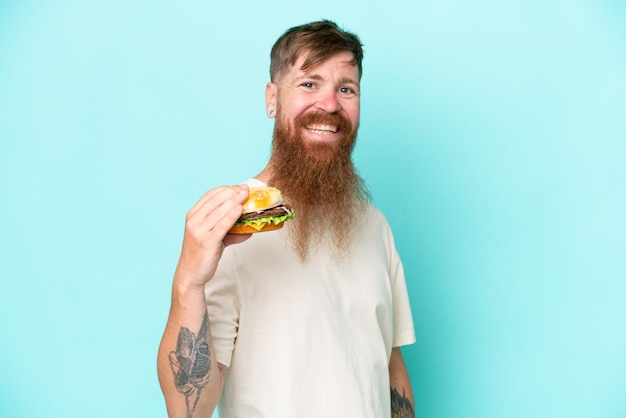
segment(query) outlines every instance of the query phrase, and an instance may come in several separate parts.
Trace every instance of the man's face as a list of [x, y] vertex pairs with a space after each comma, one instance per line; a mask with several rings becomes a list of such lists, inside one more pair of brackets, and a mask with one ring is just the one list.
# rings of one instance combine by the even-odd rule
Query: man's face
[[359, 71], [357, 66], [350, 64], [354, 54], [347, 52], [342, 52], [330, 57], [320, 65], [306, 72], [299, 69], [307, 56], [300, 57], [294, 66], [280, 76], [276, 83], [269, 83], [266, 92], [266, 100], [268, 108], [276, 109], [277, 124], [291, 133], [290, 137], [298, 139], [303, 147], [313, 153], [320, 150], [332, 150], [348, 137], [354, 138], [359, 125], [360, 109]]

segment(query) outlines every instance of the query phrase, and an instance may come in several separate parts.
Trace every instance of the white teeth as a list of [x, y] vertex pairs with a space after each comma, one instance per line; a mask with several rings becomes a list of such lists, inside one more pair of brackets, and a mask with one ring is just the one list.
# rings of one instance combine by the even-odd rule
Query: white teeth
[[326, 125], [310, 125], [312, 126], [307, 126], [307, 129], [319, 134], [326, 134], [335, 133], [337, 132], [337, 128], [336, 126]]

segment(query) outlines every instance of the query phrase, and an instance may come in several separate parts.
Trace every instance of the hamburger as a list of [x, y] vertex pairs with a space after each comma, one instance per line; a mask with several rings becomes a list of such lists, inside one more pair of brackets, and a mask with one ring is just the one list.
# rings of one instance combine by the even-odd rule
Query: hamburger
[[285, 222], [294, 218], [295, 214], [291, 206], [284, 204], [282, 194], [278, 189], [271, 187], [250, 187], [248, 199], [243, 204], [243, 213], [233, 226], [228, 232], [234, 234], [246, 234], [276, 230], [282, 228]]

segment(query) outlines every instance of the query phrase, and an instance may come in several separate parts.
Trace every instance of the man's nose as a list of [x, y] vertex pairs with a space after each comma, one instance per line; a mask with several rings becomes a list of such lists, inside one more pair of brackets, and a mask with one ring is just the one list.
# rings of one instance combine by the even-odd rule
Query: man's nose
[[318, 109], [324, 110], [329, 113], [333, 113], [337, 112], [341, 109], [341, 105], [338, 99], [337, 95], [337, 91], [331, 90], [321, 91], [316, 105]]

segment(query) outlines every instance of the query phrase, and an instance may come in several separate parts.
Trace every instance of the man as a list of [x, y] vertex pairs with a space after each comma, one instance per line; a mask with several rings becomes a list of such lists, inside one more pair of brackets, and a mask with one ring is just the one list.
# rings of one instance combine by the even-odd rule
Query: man
[[[221, 417], [413, 417], [413, 397], [408, 375], [399, 347], [416, 341], [402, 267], [385, 217], [369, 202], [368, 192], [350, 160], [360, 119], [360, 85], [363, 51], [358, 37], [337, 27], [332, 21], [320, 21], [288, 29], [271, 49], [271, 79], [266, 88], [266, 108], [269, 118], [276, 118], [272, 154], [264, 170], [241, 186], [221, 187], [208, 191], [187, 214], [182, 250], [174, 278], [170, 314], [159, 351], [158, 374], [170, 417], [209, 417], [219, 401]], [[250, 186], [269, 185], [280, 188], [289, 204], [295, 208], [296, 218], [280, 230], [244, 236], [226, 233], [240, 215]]]

